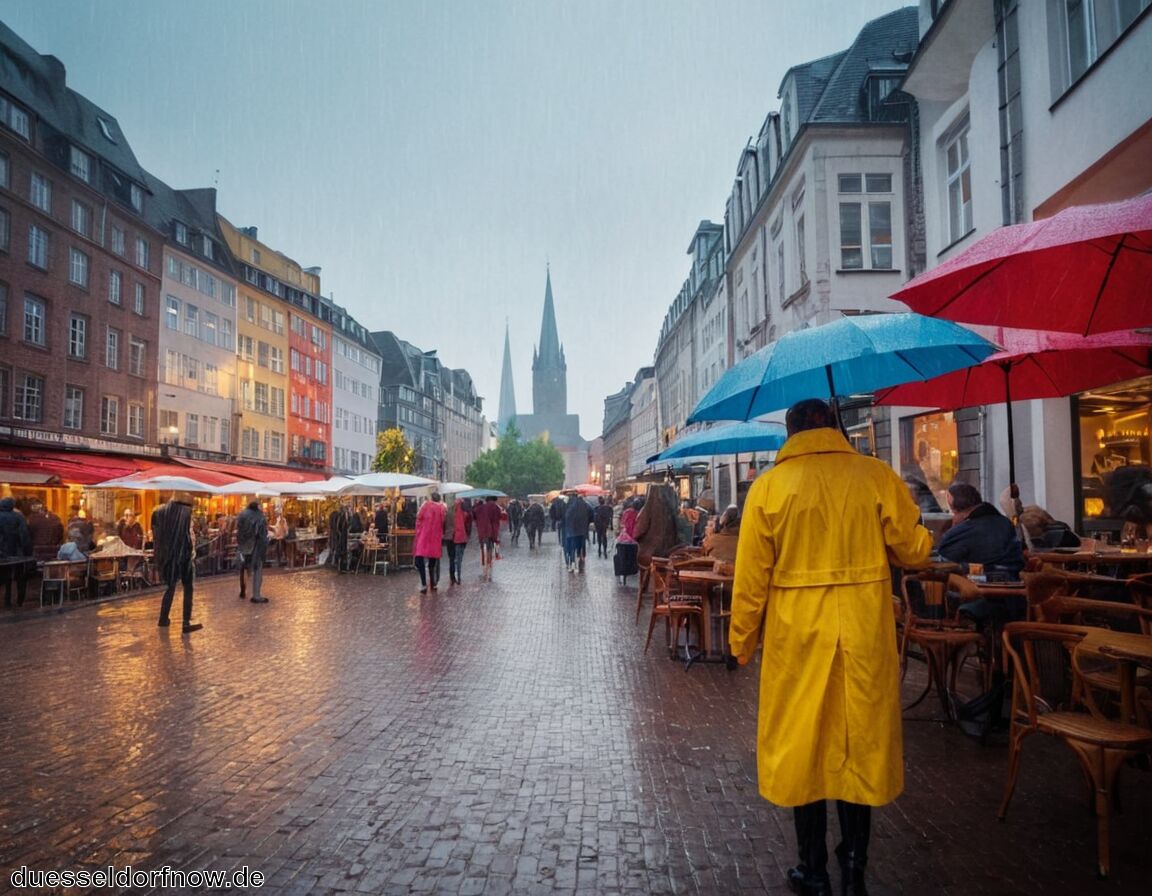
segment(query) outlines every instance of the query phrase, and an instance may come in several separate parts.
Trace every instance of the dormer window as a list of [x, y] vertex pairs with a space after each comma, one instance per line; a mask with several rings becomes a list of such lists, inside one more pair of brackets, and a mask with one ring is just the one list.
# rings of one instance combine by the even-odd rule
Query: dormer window
[[133, 208], [138, 212], [142, 212], [143, 202], [143, 191], [138, 185], [134, 183], [130, 185], [130, 201]]
[[4, 97], [0, 96], [0, 122], [10, 128], [26, 140], [30, 140], [29, 116], [24, 110]]
[[103, 136], [108, 140], [113, 143], [117, 142], [112, 132], [111, 123], [101, 116], [97, 116], [97, 122]]
[[212, 241], [208, 236], [203, 236], [203, 253], [204, 257], [210, 260], [214, 259], [214, 245]]
[[187, 228], [185, 224], [177, 220], [174, 224], [174, 234], [176, 242], [182, 245], [188, 245], [188, 237]]
[[75, 146], [70, 146], [70, 173], [85, 182], [91, 182], [91, 158], [87, 153]]
[[864, 88], [867, 118], [872, 121], [879, 120], [881, 111], [881, 105], [884, 101], [900, 83], [903, 74], [894, 72], [873, 72], [866, 77]]

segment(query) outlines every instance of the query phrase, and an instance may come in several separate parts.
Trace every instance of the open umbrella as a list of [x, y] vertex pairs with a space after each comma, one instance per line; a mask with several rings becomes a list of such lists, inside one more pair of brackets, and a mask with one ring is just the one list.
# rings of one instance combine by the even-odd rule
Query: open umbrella
[[743, 422], [722, 424], [688, 434], [678, 439], [660, 453], [648, 458], [646, 462], [651, 463], [675, 458], [698, 457], [780, 450], [787, 437], [783, 424], [752, 420]]
[[569, 487], [569, 490], [583, 496], [597, 497], [606, 494], [606, 491], [600, 486], [593, 483], [584, 483]]
[[506, 493], [495, 489], [475, 488], [456, 493], [455, 497], [460, 498], [485, 498], [489, 496], [502, 497], [507, 497]]
[[90, 486], [95, 489], [110, 489], [174, 491], [203, 492], [213, 494], [218, 493], [219, 487], [206, 484], [188, 477], [169, 475], [160, 475], [132, 474], [132, 475], [109, 480]]
[[251, 495], [259, 497], [275, 497], [287, 494], [294, 494], [307, 487], [310, 483], [292, 482], [269, 482], [250, 480], [239, 480], [220, 487], [215, 492], [220, 495]]
[[400, 489], [417, 486], [434, 485], [436, 481], [432, 479], [408, 474], [391, 472], [374, 472], [350, 477], [350, 484], [346, 485], [338, 490], [338, 494], [345, 495], [354, 495], [377, 494], [385, 490]]
[[1152, 326], [1152, 193], [1115, 203], [1067, 208], [1050, 218], [1001, 228], [986, 235], [966, 250], [910, 281], [892, 296], [918, 312], [970, 323], [1022, 328], [1033, 327], [1086, 334]]
[[922, 406], [948, 410], [985, 404], [1005, 403], [1007, 411], [1010, 484], [1015, 484], [1014, 436], [1011, 405], [1013, 401], [1067, 396], [1104, 385], [1152, 374], [1152, 336], [1128, 331], [1081, 336], [1064, 333], [1001, 328], [994, 337], [1005, 349], [990, 356], [979, 365], [947, 374], [925, 382], [908, 383], [877, 392], [874, 402], [879, 405]]
[[792, 331], [726, 371], [690, 414], [687, 423], [712, 420], [745, 421], [788, 407], [800, 400], [827, 395], [835, 401], [835, 397], [868, 392], [914, 380], [923, 380], [978, 363], [997, 349], [994, 345], [972, 331], [951, 322], [908, 313], [848, 316], [824, 325]]

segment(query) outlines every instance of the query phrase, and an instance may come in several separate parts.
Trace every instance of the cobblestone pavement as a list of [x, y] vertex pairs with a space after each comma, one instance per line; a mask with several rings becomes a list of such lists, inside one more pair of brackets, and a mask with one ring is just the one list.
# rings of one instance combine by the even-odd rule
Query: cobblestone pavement
[[[266, 576], [267, 605], [237, 601], [235, 579], [205, 580], [198, 585], [196, 617], [206, 628], [191, 635], [156, 628], [159, 594], [144, 594], [58, 613], [27, 612], [0, 621], [0, 890], [8, 889], [14, 868], [258, 869], [272, 893], [784, 893], [784, 870], [795, 861], [791, 813], [768, 805], [757, 796], [753, 748], [758, 671], [707, 664], [685, 669], [657, 648], [643, 654], [646, 625], [634, 623], [635, 586], [617, 586], [608, 561], [591, 559], [586, 576], [564, 572], [553, 536], [541, 550], [511, 547], [489, 583], [478, 582], [477, 553], [470, 547], [463, 584], [420, 597], [414, 572], [352, 577], [319, 570]], [[876, 813], [869, 875], [873, 893], [977, 894], [1148, 893], [1152, 887], [1152, 774], [1130, 767], [1122, 775], [1125, 814], [1113, 820], [1113, 879], [1094, 880], [1095, 826], [1071, 751], [1041, 736], [1027, 743], [1018, 790], [1006, 823], [994, 819], [1007, 767], [1004, 746], [984, 747], [934, 720], [927, 700], [906, 723], [907, 792]]]

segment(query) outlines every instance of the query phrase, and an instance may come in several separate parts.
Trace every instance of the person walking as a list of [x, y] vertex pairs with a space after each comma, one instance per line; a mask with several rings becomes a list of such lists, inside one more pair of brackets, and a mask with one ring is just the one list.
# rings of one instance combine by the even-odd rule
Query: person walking
[[558, 532], [558, 541], [562, 548], [565, 544], [564, 521], [566, 506], [565, 498], [558, 494], [549, 505], [548, 512], [552, 530]]
[[607, 532], [611, 529], [613, 516], [613, 509], [604, 496], [600, 496], [596, 507], [593, 513], [593, 523], [598, 553], [598, 557], [607, 557]]
[[510, 543], [517, 544], [520, 535], [523, 519], [524, 507], [518, 499], [514, 498], [508, 502], [506, 510], [508, 517], [510, 536]]
[[489, 495], [473, 512], [481, 555], [482, 575], [490, 578], [501, 526], [500, 509], [495, 496]]
[[786, 873], [791, 889], [800, 894], [831, 894], [826, 845], [826, 799], [836, 799], [842, 840], [835, 850], [841, 869], [843, 893], [864, 893], [872, 807], [891, 803], [904, 788], [898, 655], [892, 614], [890, 561], [906, 567], [926, 563], [932, 549], [932, 534], [917, 522], [920, 512], [900, 477], [885, 463], [858, 453], [839, 430], [826, 402], [812, 398], [795, 404], [786, 414], [787, 439], [772, 469], [756, 478], [747, 496], [740, 527], [730, 626], [730, 649], [740, 665], [747, 664], [762, 642], [757, 752], [760, 794], [775, 805], [793, 807], [800, 862]]
[[463, 498], [454, 502], [454, 506], [450, 514], [450, 524], [446, 521], [445, 532], [451, 529], [450, 539], [446, 539], [446, 547], [449, 553], [450, 584], [461, 584], [462, 565], [464, 552], [471, 534], [473, 517], [470, 498]]
[[523, 521], [528, 537], [530, 550], [535, 549], [538, 543], [542, 543], [542, 536], [545, 526], [546, 515], [543, 505], [538, 501], [532, 501], [524, 513]]
[[578, 572], [583, 573], [585, 568], [587, 535], [592, 521], [592, 511], [585, 499], [576, 493], [568, 499], [564, 520], [565, 540], [565, 555], [568, 571], [572, 573]]
[[192, 612], [195, 568], [194, 559], [195, 552], [192, 532], [193, 498], [188, 492], [175, 492], [169, 501], [154, 510], [151, 518], [154, 546], [154, 558], [161, 580], [165, 585], [158, 624], [161, 628], [169, 626], [169, 615], [177, 584], [183, 585], [182, 633], [189, 633], [203, 629], [203, 624], [191, 622]]
[[0, 501], [0, 582], [4, 587], [4, 606], [8, 608], [12, 607], [12, 584], [14, 578], [16, 585], [16, 606], [23, 606], [26, 596], [28, 569], [29, 563], [33, 563], [33, 542], [30, 529], [23, 515], [15, 507], [15, 500], [9, 496]]
[[425, 594], [430, 586], [432, 591], [437, 591], [446, 510], [438, 492], [432, 492], [430, 498], [422, 504], [416, 516], [413, 549], [414, 562], [420, 577], [421, 584], [420, 593]]
[[267, 603], [268, 599], [262, 595], [262, 579], [268, 544], [268, 528], [266, 516], [262, 510], [259, 501], [253, 499], [236, 518], [235, 525], [237, 551], [241, 558], [239, 599], [244, 599], [246, 592], [245, 582], [246, 572], [251, 571], [252, 595], [250, 599], [251, 603]]

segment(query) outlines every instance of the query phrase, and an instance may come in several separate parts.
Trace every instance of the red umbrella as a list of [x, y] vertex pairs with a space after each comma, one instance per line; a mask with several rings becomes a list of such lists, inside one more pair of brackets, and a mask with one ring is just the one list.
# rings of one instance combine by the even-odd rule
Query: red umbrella
[[975, 324], [1053, 330], [1089, 334], [1152, 326], [1152, 193], [1110, 204], [1070, 207], [1050, 218], [1004, 227], [988, 234], [965, 251], [913, 279], [892, 296], [922, 314]]
[[908, 383], [877, 392], [874, 401], [879, 405], [920, 406], [954, 409], [984, 404], [1007, 403], [1010, 481], [1015, 484], [1014, 453], [1011, 401], [1066, 396], [1109, 384], [1152, 374], [1152, 335], [1125, 331], [1097, 334], [1085, 337], [1064, 333], [1002, 328], [988, 337], [1005, 349], [990, 356], [978, 365], [921, 382]]
[[583, 483], [569, 488], [569, 490], [577, 493], [582, 496], [596, 497], [606, 494], [605, 490], [601, 487], [592, 483]]

